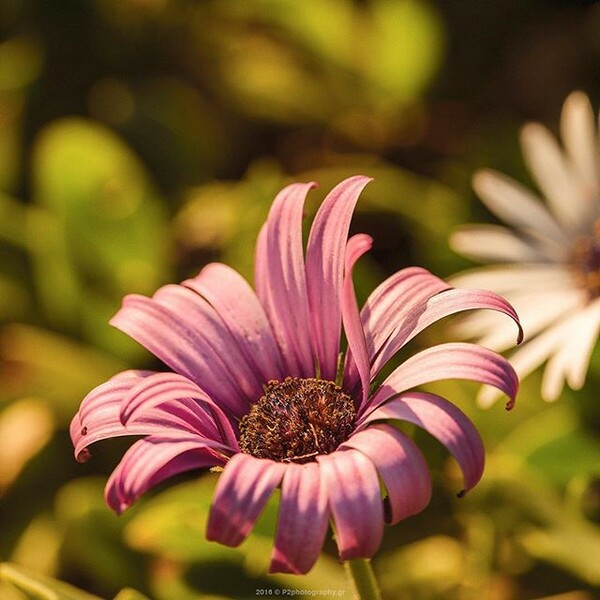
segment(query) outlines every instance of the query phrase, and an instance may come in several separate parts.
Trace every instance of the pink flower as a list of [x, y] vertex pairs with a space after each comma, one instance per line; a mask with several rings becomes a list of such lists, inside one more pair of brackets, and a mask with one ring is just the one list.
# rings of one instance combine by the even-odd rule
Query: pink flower
[[[314, 184], [294, 184], [285, 188], [276, 198], [258, 240], [256, 256], [256, 293], [237, 272], [219, 263], [207, 265], [195, 278], [159, 289], [152, 298], [129, 295], [111, 323], [135, 339], [170, 367], [173, 372], [125, 371], [93, 390], [84, 400], [70, 427], [78, 460], [89, 458], [88, 445], [101, 439], [126, 435], [145, 435], [128, 450], [107, 483], [106, 500], [119, 514], [151, 487], [180, 472], [212, 466], [223, 467], [209, 516], [207, 538], [235, 547], [246, 538], [273, 490], [281, 488], [280, 512], [270, 572], [307, 573], [319, 555], [330, 519], [334, 522], [341, 560], [373, 556], [380, 544], [384, 522], [395, 523], [426, 508], [431, 495], [431, 480], [424, 458], [411, 439], [388, 421], [403, 420], [422, 427], [442, 442], [455, 457], [464, 474], [465, 490], [475, 485], [483, 474], [484, 450], [478, 432], [466, 416], [449, 401], [431, 393], [412, 391], [419, 385], [448, 378], [460, 378], [490, 384], [508, 395], [512, 406], [519, 382], [505, 358], [471, 343], [445, 343], [417, 353], [395, 369], [374, 391], [375, 377], [391, 357], [428, 325], [464, 309], [492, 308], [519, 321], [512, 307], [494, 292], [455, 289], [422, 268], [401, 269], [374, 290], [359, 313], [351, 274], [356, 261], [371, 247], [372, 239], [362, 233], [347, 239], [351, 217], [359, 195], [370, 179], [360, 176], [346, 179], [329, 193], [314, 219], [304, 259], [301, 224], [304, 198]], [[349, 346], [343, 361], [339, 358], [343, 333]], [[380, 492], [380, 477], [388, 491], [384, 501]]]

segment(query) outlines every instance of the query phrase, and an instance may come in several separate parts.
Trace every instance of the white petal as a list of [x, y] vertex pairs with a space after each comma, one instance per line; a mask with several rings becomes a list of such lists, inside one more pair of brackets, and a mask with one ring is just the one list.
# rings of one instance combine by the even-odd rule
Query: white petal
[[598, 140], [596, 136], [594, 112], [587, 96], [581, 92], [574, 92], [566, 100], [564, 104], [561, 119], [561, 134], [568, 154], [581, 180], [582, 191], [590, 203], [597, 199], [600, 189], [600, 172]]
[[472, 259], [481, 261], [536, 262], [544, 262], [549, 260], [533, 246], [518, 237], [511, 231], [505, 227], [493, 225], [476, 225], [472, 226], [463, 226], [454, 231], [449, 240], [452, 248], [456, 251]]
[[597, 342], [600, 331], [600, 299], [598, 299], [589, 307], [587, 317], [582, 324], [579, 332], [578, 347], [578, 352], [571, 353], [571, 358], [567, 372], [567, 380], [570, 386], [574, 389], [578, 389], [583, 386], [592, 352]]
[[562, 390], [562, 380], [559, 385], [554, 382], [555, 378], [554, 373], [560, 373], [561, 379], [565, 377], [571, 388], [578, 389], [583, 386], [592, 351], [598, 337], [598, 330], [600, 326], [600, 300], [596, 300], [582, 311], [577, 313], [571, 320], [570, 336], [568, 341], [564, 344], [548, 363], [544, 377], [544, 382], [547, 387], [543, 396], [549, 399], [556, 399]]
[[[524, 330], [526, 340], [532, 338], [553, 323], [579, 308], [582, 303], [582, 295], [579, 289], [575, 288], [558, 292], [552, 290], [542, 289], [525, 290], [521, 293], [506, 296], [518, 314]], [[478, 343], [497, 350], [504, 350], [514, 345], [514, 336], [503, 327], [493, 326], [483, 331]], [[489, 314], [490, 318], [497, 316]], [[499, 322], [495, 321], [494, 326]]]
[[449, 282], [456, 287], [469, 287], [489, 289], [501, 294], [505, 294], [513, 290], [518, 290], [524, 287], [533, 287], [549, 289], [569, 289], [572, 285], [572, 277], [566, 269], [558, 265], [520, 264], [522, 265], [497, 265], [475, 268], [464, 271], [450, 278]]
[[521, 133], [521, 139], [524, 158], [537, 184], [547, 199], [553, 213], [561, 224], [574, 229], [579, 229], [583, 218], [587, 215], [588, 205], [588, 200], [582, 192], [577, 175], [573, 168], [566, 160], [554, 137], [544, 126], [536, 123], [530, 123], [524, 127]]
[[566, 240], [565, 233], [541, 201], [530, 191], [514, 180], [498, 172], [486, 169], [476, 173], [473, 179], [473, 187], [485, 205], [497, 216], [508, 224], [521, 229], [537, 231], [551, 239]]
[[[523, 344], [515, 353], [510, 356], [510, 362], [522, 380], [557, 352], [569, 340], [573, 319], [577, 317], [579, 313], [568, 317], [548, 328], [530, 341]], [[493, 388], [485, 387], [480, 392], [477, 399], [481, 406], [491, 406], [500, 396]], [[548, 400], [553, 399], [543, 394], [544, 398]], [[553, 377], [553, 372], [548, 376]]]

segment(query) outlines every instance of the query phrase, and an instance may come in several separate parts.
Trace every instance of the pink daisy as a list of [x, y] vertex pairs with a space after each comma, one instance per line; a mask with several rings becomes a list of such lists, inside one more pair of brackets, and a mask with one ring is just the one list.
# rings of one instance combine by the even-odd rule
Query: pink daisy
[[[423, 510], [430, 500], [431, 482], [425, 460], [413, 441], [389, 421], [410, 421], [439, 439], [455, 457], [464, 475], [465, 490], [475, 485], [483, 474], [484, 450], [479, 434], [467, 417], [445, 398], [412, 388], [437, 380], [459, 378], [493, 385], [514, 401], [519, 381], [509, 363], [496, 353], [470, 343], [445, 343], [419, 352], [397, 367], [380, 385], [373, 386], [379, 371], [395, 353], [427, 326], [444, 317], [468, 309], [489, 308], [507, 314], [518, 323], [517, 315], [506, 301], [490, 291], [455, 289], [422, 268], [406, 268], [377, 286], [359, 313], [352, 280], [353, 265], [371, 246], [371, 237], [359, 233], [348, 239], [350, 220], [359, 195], [369, 179], [358, 175], [342, 182], [329, 193], [314, 218], [304, 258], [302, 238], [302, 216], [305, 197], [314, 184], [291, 184], [277, 196], [258, 239], [256, 255], [256, 293], [236, 271], [219, 263], [207, 265], [195, 278], [159, 289], [152, 298], [128, 295], [111, 323], [140, 343], [171, 368], [171, 372], [126, 371], [96, 388], [85, 398], [70, 427], [78, 460], [89, 458], [88, 445], [104, 438], [128, 435], [144, 436], [132, 445], [110, 477], [105, 491], [108, 504], [119, 514], [151, 487], [180, 472], [207, 467], [222, 467], [207, 525], [207, 539], [237, 547], [248, 535], [274, 489], [281, 488], [280, 509], [270, 572], [307, 573], [318, 557], [331, 519], [341, 560], [372, 557], [380, 545], [385, 521], [392, 524]], [[342, 361], [340, 352], [343, 335], [349, 347]], [[380, 479], [387, 490], [382, 500]]]
[[[546, 201], [542, 201], [514, 180], [494, 171], [486, 170], [476, 173], [472, 185], [490, 211], [509, 225], [474, 225], [462, 227], [450, 239], [455, 250], [473, 259], [497, 264], [465, 271], [451, 279], [456, 286], [486, 287], [503, 294], [517, 310], [528, 339], [509, 359], [522, 379], [546, 361], [542, 384], [542, 397], [553, 401], [561, 395], [565, 380], [574, 390], [583, 387], [590, 358], [600, 331], [600, 146], [597, 121], [588, 98], [581, 92], [574, 92], [565, 100], [560, 123], [563, 148], [546, 128], [534, 122], [523, 127], [521, 139], [525, 161]], [[473, 339], [498, 351], [507, 350], [512, 342], [503, 332], [497, 331], [489, 314], [482, 313], [465, 318], [457, 333], [465, 339]], [[498, 397], [494, 390], [484, 389], [479, 397], [483, 404], [488, 404]]]

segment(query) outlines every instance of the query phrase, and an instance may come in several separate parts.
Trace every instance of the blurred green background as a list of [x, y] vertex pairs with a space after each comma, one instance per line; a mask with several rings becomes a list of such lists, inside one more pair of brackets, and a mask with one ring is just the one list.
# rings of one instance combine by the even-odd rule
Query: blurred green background
[[[331, 542], [308, 577], [265, 576], [277, 509], [273, 501], [250, 539], [235, 551], [204, 541], [203, 531], [215, 479], [212, 474], [187, 476], [150, 494], [119, 519], [105, 506], [101, 489], [128, 442], [114, 441], [97, 445], [92, 462], [76, 464], [66, 429], [84, 394], [116, 372], [129, 367], [158, 367], [150, 355], [106, 324], [126, 292], [152, 293], [159, 285], [193, 275], [208, 261], [221, 259], [251, 277], [254, 240], [275, 193], [288, 181], [317, 179], [322, 187], [312, 194], [307, 211], [311, 215], [324, 193], [345, 176], [362, 173], [376, 177], [360, 201], [352, 229], [373, 234], [376, 246], [357, 269], [359, 297], [395, 270], [416, 263], [444, 277], [470, 265], [447, 249], [447, 235], [460, 222], [492, 220], [469, 189], [473, 170], [488, 165], [529, 183], [518, 148], [518, 128], [531, 118], [556, 128], [561, 102], [572, 89], [586, 90], [597, 108], [600, 100], [600, 3], [555, 0], [0, 0], [0, 562], [0, 596], [3, 600], [100, 598], [175, 600], [202, 598], [255, 598], [256, 588], [349, 590]], [[434, 474], [434, 498], [427, 511], [387, 530], [374, 566], [386, 598], [470, 600], [592, 600], [600, 597], [600, 357], [596, 352], [585, 389], [550, 405], [540, 400], [538, 374], [525, 381], [516, 410], [509, 414], [499, 405], [485, 411], [474, 405], [475, 386], [450, 382], [437, 387], [469, 414], [481, 430], [489, 456], [482, 484], [461, 501], [454, 496], [461, 487], [456, 465], [435, 441], [415, 431]], [[412, 351], [450, 336], [445, 324], [417, 338]]]

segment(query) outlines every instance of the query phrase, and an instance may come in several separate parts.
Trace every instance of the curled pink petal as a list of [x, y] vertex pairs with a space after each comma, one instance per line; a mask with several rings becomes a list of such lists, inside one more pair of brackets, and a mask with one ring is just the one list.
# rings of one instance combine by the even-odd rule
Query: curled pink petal
[[448, 379], [464, 379], [490, 385], [497, 388], [510, 398], [506, 406], [508, 410], [513, 407], [519, 384], [518, 377], [510, 363], [502, 356], [486, 348], [471, 343], [448, 343], [437, 345], [422, 351], [410, 358], [393, 371], [370, 399], [365, 411], [366, 415], [379, 405], [400, 393], [426, 383]]
[[[171, 311], [188, 331], [201, 331], [203, 343], [196, 342], [197, 350], [209, 352], [213, 362], [223, 364], [225, 374], [239, 387], [241, 393], [251, 401], [255, 401], [262, 394], [262, 381], [258, 376], [256, 369], [247, 360], [244, 354], [216, 311], [204, 298], [185, 286], [179, 285], [165, 285], [156, 291], [152, 300]], [[231, 373], [233, 364], [235, 367], [235, 378]]]
[[[385, 362], [378, 358], [383, 348], [394, 331], [404, 323], [411, 311], [421, 308], [428, 299], [442, 291], [451, 289], [450, 285], [421, 267], [410, 267], [401, 270], [385, 280], [371, 293], [361, 311], [361, 315], [371, 366], [371, 380], [375, 377]], [[360, 379], [358, 372], [352, 361], [347, 361], [345, 379], [348, 389], [353, 389]]]
[[327, 482], [327, 490], [329, 498], [329, 504], [335, 527], [335, 535], [341, 560], [348, 560], [358, 558], [371, 558], [377, 551], [382, 540], [384, 522], [383, 507], [377, 471], [371, 460], [364, 454], [355, 450], [336, 451], [331, 454], [318, 456], [317, 460], [322, 470], [323, 480]]
[[210, 511], [206, 535], [207, 539], [232, 547], [238, 546], [248, 535], [269, 498], [281, 481], [287, 465], [269, 460], [259, 459], [244, 453], [237, 453], [227, 464], [219, 479]]
[[[412, 423], [427, 431], [441, 442], [451, 453], [456, 459], [463, 473], [466, 490], [471, 489], [480, 479], [483, 473], [485, 457], [484, 446], [478, 431], [468, 417], [457, 407], [444, 398], [430, 393], [412, 391], [403, 393], [399, 396], [373, 411], [362, 422], [360, 426], [364, 427], [378, 420], [397, 419]], [[371, 431], [369, 426], [365, 431]]]
[[281, 572], [303, 574], [310, 570], [319, 556], [327, 529], [330, 515], [328, 505], [326, 488], [318, 465], [314, 462], [301, 465], [291, 464], [287, 465], [283, 478], [278, 525], [270, 569], [270, 573]]
[[112, 319], [111, 324], [126, 333], [164, 362], [175, 371], [196, 382], [229, 413], [235, 415], [243, 415], [246, 411], [250, 400], [244, 392], [241, 383], [236, 381], [232, 373], [231, 365], [226, 363], [223, 355], [216, 354], [211, 340], [207, 339], [198, 329], [189, 327], [171, 310], [146, 297], [137, 295], [129, 295], [124, 299], [122, 307]]
[[249, 364], [253, 365], [264, 381], [283, 377], [282, 358], [269, 321], [259, 300], [252, 288], [235, 270], [221, 263], [210, 263], [195, 278], [184, 281], [182, 285], [187, 286], [205, 298], [219, 315], [240, 348]]
[[376, 358], [374, 370], [378, 371], [379, 367], [385, 365], [399, 349], [422, 331], [432, 324], [443, 318], [466, 310], [483, 309], [490, 309], [501, 312], [512, 318], [518, 327], [517, 344], [523, 340], [523, 331], [514, 308], [503, 298], [497, 294], [486, 290], [472, 289], [448, 289], [431, 297], [426, 301], [403, 310], [403, 319], [382, 345]]
[[373, 462], [387, 489], [390, 513], [388, 521], [392, 524], [422, 511], [430, 502], [432, 487], [427, 464], [414, 442], [403, 433], [390, 425], [379, 424], [368, 427], [351, 436], [340, 448], [353, 448], [363, 453]]
[[107, 504], [119, 514], [129, 507], [144, 493], [164, 480], [182, 472], [210, 466], [221, 465], [225, 462], [214, 450], [221, 450], [222, 446], [210, 441], [187, 435], [185, 436], [167, 438], [150, 436], [138, 441], [127, 451], [107, 482], [105, 493]]
[[359, 374], [362, 388], [362, 398], [361, 403], [365, 403], [370, 387], [370, 365], [365, 336], [362, 325], [352, 279], [352, 270], [357, 260], [372, 247], [372, 238], [364, 234], [357, 234], [348, 241], [346, 253], [346, 262], [341, 301], [343, 325], [348, 341], [348, 351], [355, 363]]
[[121, 436], [147, 434], [152, 433], [154, 427], [146, 423], [139, 423], [134, 428], [125, 429], [119, 418], [119, 407], [124, 395], [141, 380], [152, 373], [151, 371], [141, 372], [127, 371], [96, 387], [84, 398], [78, 412], [73, 418], [70, 425], [70, 434], [74, 449], [76, 459], [80, 462], [85, 462], [90, 456], [88, 448], [92, 443], [108, 438]]
[[178, 411], [182, 411], [187, 407], [182, 423], [188, 425], [197, 423], [198, 431], [207, 435], [206, 427], [212, 427], [215, 438], [219, 437], [224, 443], [238, 450], [238, 445], [236, 435], [230, 421], [218, 405], [199, 387], [195, 383], [183, 376], [175, 373], [157, 373], [144, 379], [131, 388], [125, 396], [120, 406], [120, 418], [123, 423], [131, 424], [136, 421], [136, 417], [161, 404], [169, 402], [173, 405], [168, 418], [174, 418]]
[[321, 378], [335, 381], [340, 343], [341, 325], [341, 298], [343, 281], [345, 249], [351, 219], [356, 203], [361, 192], [372, 179], [362, 176], [356, 176], [345, 180], [336, 186], [327, 196], [316, 214], [309, 236], [306, 257], [306, 273], [309, 305], [314, 338]]
[[278, 340], [287, 369], [287, 374], [308, 377], [314, 376], [314, 354], [312, 344], [302, 241], [302, 221], [304, 201], [309, 190], [315, 187], [314, 183], [289, 185], [280, 192], [274, 201], [258, 240], [255, 270], [255, 280], [257, 292], [270, 320]]

